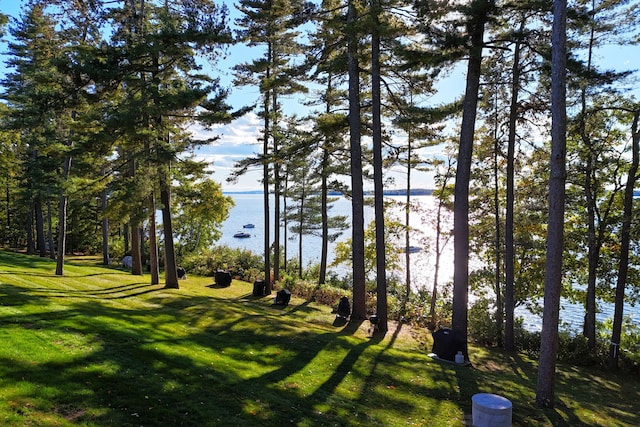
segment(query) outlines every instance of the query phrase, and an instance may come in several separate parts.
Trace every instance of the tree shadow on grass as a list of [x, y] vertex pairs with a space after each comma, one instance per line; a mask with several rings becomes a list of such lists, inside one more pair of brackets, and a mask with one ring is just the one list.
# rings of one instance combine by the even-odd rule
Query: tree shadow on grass
[[56, 260], [52, 260], [48, 258], [45, 258], [34, 255], [18, 254], [2, 250], [0, 253], [0, 265], [5, 265], [10, 266], [11, 269], [19, 268], [25, 270], [49, 268], [56, 265]]
[[225, 289], [230, 287], [230, 285], [221, 285], [214, 282], [214, 283], [205, 286], [208, 288], [215, 289]]
[[[612, 417], [622, 425], [638, 425], [637, 409], [627, 405], [628, 399], [622, 397], [618, 399], [612, 398], [617, 393], [628, 393], [624, 386], [618, 385], [616, 379], [607, 380], [607, 384], [602, 384], [603, 378], [608, 378], [612, 373], [594, 373], [584, 376], [585, 370], [562, 364], [558, 365], [556, 377], [556, 404], [554, 409], [540, 409], [535, 405], [537, 374], [537, 363], [520, 354], [493, 348], [491, 352], [482, 352], [474, 358], [474, 368], [460, 368], [457, 372], [460, 390], [460, 405], [470, 414], [471, 398], [475, 393], [494, 393], [509, 399], [513, 405], [512, 416], [514, 425], [546, 425], [550, 423], [555, 426], [601, 425], [607, 418], [588, 420], [588, 413], [599, 414], [608, 413], [607, 417]], [[602, 399], [592, 398], [595, 384], [602, 395]], [[603, 407], [603, 401], [610, 402], [607, 408]], [[580, 405], [573, 404], [577, 399]], [[634, 387], [638, 389], [637, 380]]]
[[[255, 425], [255, 417], [246, 412], [246, 393], [259, 399], [261, 388], [269, 384], [253, 381], [259, 372], [251, 373], [252, 380], [243, 379], [242, 361], [262, 366], [272, 380], [280, 376], [272, 370], [266, 351], [270, 345], [265, 333], [274, 339], [273, 328], [255, 328], [251, 319], [238, 317], [231, 308], [220, 308], [236, 320], [215, 328], [197, 328], [194, 333], [179, 337], [164, 328], [165, 322], [189, 325], [192, 321], [201, 322], [206, 310], [195, 313], [187, 309], [204, 302], [201, 298], [188, 299], [180, 304], [168, 304], [157, 321], [149, 320], [149, 311], [145, 309], [121, 309], [88, 302], [71, 305], [65, 312], [64, 326], [55, 322], [40, 323], [40, 330], [33, 333], [56, 337], [71, 334], [95, 349], [78, 355], [44, 362], [17, 362], [11, 359], [0, 360], [3, 381], [35, 385], [20, 396], [13, 396], [16, 408], [15, 418], [19, 420], [29, 412], [74, 413], [79, 423], [88, 422], [99, 425], [202, 425]], [[286, 375], [309, 362], [329, 338], [313, 334], [299, 334], [285, 345], [292, 352], [285, 360], [280, 375]], [[202, 363], [198, 354], [189, 353], [195, 344], [195, 348], [210, 348], [205, 355], [212, 363]], [[47, 390], [47, 404], [42, 403], [39, 390]], [[233, 327], [234, 334], [226, 334]]]
[[153, 285], [146, 283], [130, 283], [130, 284], [94, 289], [56, 289], [39, 287], [29, 288], [32, 293], [54, 298], [63, 298], [74, 297], [100, 299], [116, 299], [131, 298], [158, 291], [163, 289], [161, 285]]
[[[38, 424], [30, 414], [41, 413], [59, 421], [66, 419], [79, 425], [157, 426], [176, 425], [210, 426], [349, 425], [389, 425], [386, 413], [403, 421], [409, 414], [420, 414], [424, 419], [413, 420], [419, 425], [438, 425], [437, 417], [456, 417], [475, 391], [493, 391], [513, 398], [519, 404], [513, 425], [542, 424], [550, 418], [559, 422], [580, 421], [576, 414], [562, 414], [570, 408], [558, 407], [558, 414], [548, 413], [548, 419], [522, 402], [533, 401], [532, 383], [535, 379], [534, 364], [517, 356], [500, 353], [486, 357], [495, 359], [492, 365], [485, 360], [472, 369], [438, 365], [422, 353], [397, 350], [394, 345], [403, 327], [398, 327], [391, 337], [364, 339], [353, 334], [361, 325], [353, 324], [339, 330], [331, 329], [330, 320], [321, 328], [311, 328], [304, 314], [307, 307], [287, 310], [286, 322], [281, 311], [271, 309], [259, 300], [190, 295], [186, 291], [154, 295], [141, 294], [126, 302], [113, 300], [108, 292], [104, 298], [70, 299], [67, 305], [46, 312], [51, 295], [40, 293], [34, 294], [5, 285], [0, 291], [16, 302], [41, 306], [39, 313], [11, 314], [11, 323], [0, 322], [0, 332], [9, 337], [20, 325], [33, 324], [37, 326], [21, 332], [42, 348], [53, 349], [51, 360], [41, 360], [38, 356], [0, 357], [0, 387], [11, 390], [12, 425]], [[558, 387], [564, 400], [569, 395], [570, 377]], [[589, 379], [578, 385], [586, 388]], [[632, 421], [631, 416], [624, 415], [622, 419]]]
[[22, 306], [30, 304], [34, 304], [40, 300], [40, 298], [32, 294], [30, 289], [5, 283], [0, 283], [0, 304], [3, 306]]

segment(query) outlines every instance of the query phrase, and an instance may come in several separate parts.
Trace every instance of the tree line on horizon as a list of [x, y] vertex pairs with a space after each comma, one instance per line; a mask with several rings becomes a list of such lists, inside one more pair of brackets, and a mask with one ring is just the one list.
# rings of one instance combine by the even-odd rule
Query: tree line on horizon
[[[177, 288], [176, 261], [186, 253], [195, 253], [216, 241], [232, 202], [209, 176], [210, 166], [194, 155], [198, 147], [216, 140], [196, 140], [188, 129], [196, 122], [210, 128], [256, 110], [262, 122], [260, 153], [237, 163], [232, 180], [257, 167], [263, 171], [264, 277], [267, 293], [282, 275], [281, 242], [291, 233], [323, 236], [318, 284], [326, 281], [328, 243], [345, 227], [346, 218], [331, 216], [332, 195], [339, 191], [351, 200], [352, 321], [366, 320], [367, 282], [373, 282], [380, 333], [388, 331], [388, 219], [385, 213], [386, 172], [392, 167], [405, 169], [407, 184], [403, 231], [407, 247], [415, 227], [410, 221], [412, 172], [421, 169], [434, 172], [439, 209], [433, 218], [436, 237], [429, 248], [438, 256], [447, 237], [441, 221], [444, 209], [452, 211], [455, 267], [452, 288], [451, 327], [467, 339], [470, 291], [491, 301], [498, 345], [514, 350], [515, 307], [523, 304], [533, 308], [542, 296], [543, 330], [537, 396], [539, 406], [552, 406], [560, 295], [583, 302], [585, 309], [583, 332], [590, 351], [595, 351], [604, 327], [596, 322], [599, 301], [613, 301], [616, 309], [609, 337], [609, 367], [617, 367], [624, 324], [623, 304], [638, 296], [638, 211], [633, 199], [640, 149], [640, 105], [632, 94], [637, 72], [606, 69], [606, 58], [599, 58], [604, 46], [640, 44], [638, 1], [491, 1], [322, 0], [237, 0], [237, 18], [231, 23], [228, 9], [209, 0], [157, 1], [30, 0], [23, 3], [21, 14], [8, 22], [7, 56], [0, 108], [4, 226], [0, 231], [3, 244], [58, 259], [56, 274], [64, 275], [64, 255], [74, 251], [102, 253], [106, 265], [114, 253], [133, 255], [133, 274], [141, 274], [146, 263], [156, 285], [163, 266], [165, 286]], [[238, 42], [260, 52], [253, 60], [238, 62], [232, 69], [234, 85], [258, 88], [257, 104], [233, 108], [227, 101], [229, 90], [203, 61], [215, 64]], [[466, 66], [463, 97], [446, 104], [432, 103], [440, 81], [457, 68]], [[373, 182], [374, 227], [369, 238], [364, 218], [364, 180]], [[284, 101], [302, 95], [308, 114], [301, 116]], [[408, 252], [406, 259], [406, 300], [411, 294]], [[366, 257], [374, 258], [372, 279], [365, 269]], [[431, 308], [438, 296], [437, 261]], [[374, 255], [366, 251], [366, 238], [373, 240]], [[469, 259], [477, 260], [480, 267], [470, 272]], [[431, 147], [441, 147], [439, 156], [428, 155]]]

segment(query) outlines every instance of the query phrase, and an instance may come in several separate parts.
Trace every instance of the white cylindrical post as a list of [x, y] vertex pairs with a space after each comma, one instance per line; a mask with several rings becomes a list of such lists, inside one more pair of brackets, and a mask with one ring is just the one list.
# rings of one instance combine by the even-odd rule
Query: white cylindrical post
[[474, 427], [510, 427], [512, 419], [512, 403], [507, 399], [498, 395], [486, 393], [480, 393], [472, 396], [472, 422]]

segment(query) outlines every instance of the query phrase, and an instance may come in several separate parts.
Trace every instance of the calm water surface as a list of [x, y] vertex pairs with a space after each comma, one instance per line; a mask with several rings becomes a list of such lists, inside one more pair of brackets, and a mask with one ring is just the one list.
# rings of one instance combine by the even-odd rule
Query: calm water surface
[[[424, 289], [428, 290], [432, 288], [435, 259], [435, 199], [430, 196], [412, 196], [412, 202], [418, 206], [411, 212], [410, 225], [416, 229], [412, 234], [410, 245], [422, 248], [420, 252], [410, 254], [411, 282], [414, 289]], [[223, 235], [218, 244], [226, 245], [233, 248], [246, 248], [258, 254], [263, 254], [264, 223], [262, 194], [230, 194], [236, 203], [223, 227]], [[568, 323], [574, 330], [582, 327], [584, 313], [581, 305], [563, 300], [561, 304], [561, 321]], [[320, 263], [321, 238], [312, 236], [303, 236], [303, 266]], [[444, 245], [439, 276], [439, 285], [453, 280], [453, 239]], [[518, 308], [515, 315], [523, 317], [525, 328], [533, 331], [541, 329], [542, 322], [541, 316], [533, 314], [524, 308]], [[351, 203], [346, 198], [340, 197], [333, 205], [331, 214], [351, 216]], [[298, 238], [289, 233], [287, 242], [287, 259], [298, 258]], [[613, 316], [613, 304], [600, 304], [601, 311], [597, 317], [600, 322]], [[627, 304], [625, 308], [625, 315], [631, 316], [636, 324], [640, 325], [640, 307], [633, 307]], [[400, 207], [388, 209], [399, 221], [404, 222], [404, 214]], [[373, 220], [373, 209], [365, 205], [365, 226]], [[348, 271], [346, 266], [329, 268], [337, 274], [341, 275]], [[351, 237], [351, 231], [346, 229], [337, 241], [344, 241]], [[250, 233], [251, 237], [240, 239], [232, 236], [241, 231]], [[404, 202], [406, 197], [392, 196], [386, 198], [391, 201]], [[329, 244], [329, 262], [333, 261], [334, 243]], [[444, 217], [444, 227], [452, 228], [452, 219]], [[396, 273], [404, 280], [404, 267]], [[256, 228], [248, 229], [242, 227], [246, 224], [254, 224]], [[282, 246], [286, 242], [281, 230]], [[401, 254], [400, 263], [404, 264], [404, 254]], [[400, 248], [404, 246], [404, 242], [397, 242]], [[272, 210], [273, 198], [269, 203]], [[271, 229], [271, 239], [274, 231]]]

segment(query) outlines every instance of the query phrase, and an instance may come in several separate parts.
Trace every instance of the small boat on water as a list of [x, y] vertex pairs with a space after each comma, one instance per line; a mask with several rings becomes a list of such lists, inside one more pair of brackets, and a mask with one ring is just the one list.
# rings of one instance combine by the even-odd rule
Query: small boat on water
[[255, 225], [250, 223], [248, 224], [243, 225], [243, 228], [250, 229], [256, 228], [255, 227]]
[[404, 247], [403, 252], [408, 253], [416, 253], [421, 251], [421, 248], [416, 246], [409, 246], [405, 248]]
[[238, 232], [233, 235], [234, 238], [249, 238], [251, 236], [250, 233], [244, 232]]

